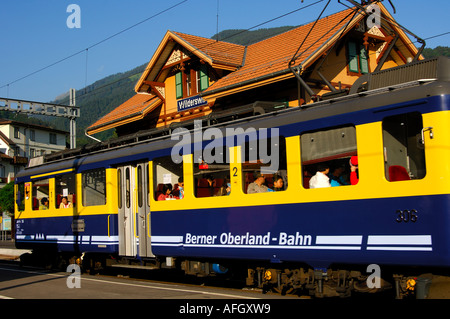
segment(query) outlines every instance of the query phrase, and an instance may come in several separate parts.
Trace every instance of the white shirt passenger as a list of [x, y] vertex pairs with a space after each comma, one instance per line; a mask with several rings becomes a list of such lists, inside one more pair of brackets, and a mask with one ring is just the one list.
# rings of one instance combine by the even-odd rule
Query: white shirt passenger
[[330, 180], [329, 182], [329, 177], [325, 174], [321, 172], [318, 171], [310, 180], [309, 183], [310, 189], [316, 188], [320, 188], [331, 187]]

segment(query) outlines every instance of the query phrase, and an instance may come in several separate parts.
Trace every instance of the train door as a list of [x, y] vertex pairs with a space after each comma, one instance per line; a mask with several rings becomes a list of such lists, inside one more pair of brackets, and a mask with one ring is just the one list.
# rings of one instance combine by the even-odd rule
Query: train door
[[151, 231], [150, 224], [151, 220], [150, 216], [149, 187], [149, 167], [148, 163], [141, 163], [137, 164], [136, 171], [137, 186], [136, 195], [136, 200], [138, 215], [139, 246], [139, 255], [142, 257], [154, 257], [151, 250]]
[[148, 201], [148, 163], [140, 163], [135, 165], [129, 165], [118, 167], [118, 197], [119, 213], [118, 217], [119, 221], [119, 255], [124, 256], [134, 257], [138, 255], [142, 257], [154, 257], [151, 252], [150, 233], [150, 207]]
[[135, 180], [134, 182], [134, 167], [130, 165], [126, 166], [118, 167], [118, 197], [119, 195], [118, 202], [119, 209], [118, 220], [119, 244], [119, 255], [124, 256], [136, 256], [137, 250], [137, 235], [135, 231], [135, 219], [133, 197]]

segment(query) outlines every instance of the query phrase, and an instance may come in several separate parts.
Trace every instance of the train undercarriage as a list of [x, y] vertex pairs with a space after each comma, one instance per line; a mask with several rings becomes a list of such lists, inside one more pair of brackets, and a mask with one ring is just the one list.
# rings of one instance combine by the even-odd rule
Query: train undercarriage
[[149, 270], [166, 269], [177, 270], [185, 275], [203, 278], [238, 281], [248, 289], [258, 290], [263, 293], [272, 292], [312, 298], [323, 298], [332, 297], [345, 298], [365, 294], [376, 294], [397, 299], [410, 298], [425, 299], [430, 297], [430, 287], [438, 286], [442, 293], [435, 289], [432, 298], [450, 298], [450, 275], [434, 275], [430, 273], [424, 273], [422, 269], [415, 269], [410, 273], [400, 273], [394, 268], [387, 270], [384, 266], [382, 277], [374, 264], [372, 268], [366, 266], [334, 265], [330, 268], [312, 268], [307, 265], [291, 264], [256, 263], [246, 264], [241, 261], [234, 261], [222, 260], [218, 262], [213, 262], [206, 260], [192, 260], [171, 257], [139, 259], [108, 255], [94, 254], [86, 254], [74, 255], [73, 253], [53, 254], [48, 251], [35, 251], [31, 254], [21, 255], [21, 262], [23, 266], [31, 265], [49, 268], [56, 268], [65, 271], [70, 264], [78, 264], [83, 272], [92, 274], [101, 273], [107, 269], [118, 268], [126, 268], [132, 270]]

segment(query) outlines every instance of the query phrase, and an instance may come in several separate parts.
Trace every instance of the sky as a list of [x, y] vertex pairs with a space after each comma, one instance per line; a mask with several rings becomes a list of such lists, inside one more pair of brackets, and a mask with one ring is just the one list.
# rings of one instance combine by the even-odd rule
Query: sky
[[[106, 76], [127, 71], [137, 66], [148, 63], [167, 30], [176, 31], [209, 38], [215, 34], [216, 30], [269, 28], [288, 25], [299, 25], [315, 21], [329, 0], [220, 0], [166, 0], [162, 1], [140, 0], [0, 0], [0, 97], [44, 102], [48, 102], [71, 88], [80, 89]], [[391, 0], [396, 9], [395, 15], [389, 1], [383, 2], [397, 21], [412, 32], [425, 39], [446, 33], [445, 35], [426, 40], [427, 47], [450, 46], [450, 25], [448, 16], [450, 1], [446, 0], [423, 1], [417, 0]], [[323, 15], [324, 17], [347, 8], [337, 0], [331, 0]], [[73, 3], [78, 6], [79, 11], [72, 8]], [[79, 21], [79, 27], [72, 27]], [[346, 0], [339, 1], [348, 5]], [[300, 8], [304, 9], [288, 14]]]

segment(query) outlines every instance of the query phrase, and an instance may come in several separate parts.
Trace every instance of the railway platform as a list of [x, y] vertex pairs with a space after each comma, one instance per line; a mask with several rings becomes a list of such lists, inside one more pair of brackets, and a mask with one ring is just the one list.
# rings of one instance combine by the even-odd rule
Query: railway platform
[[15, 242], [12, 240], [7, 240], [3, 241], [0, 241], [0, 260], [19, 260], [19, 258], [22, 254], [26, 253], [31, 252], [30, 250], [22, 249], [17, 249], [15, 246]]

